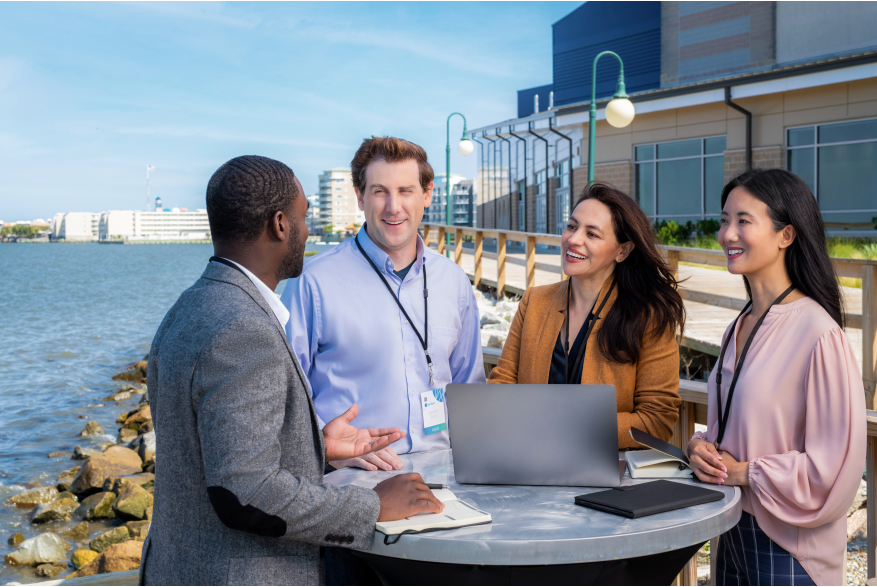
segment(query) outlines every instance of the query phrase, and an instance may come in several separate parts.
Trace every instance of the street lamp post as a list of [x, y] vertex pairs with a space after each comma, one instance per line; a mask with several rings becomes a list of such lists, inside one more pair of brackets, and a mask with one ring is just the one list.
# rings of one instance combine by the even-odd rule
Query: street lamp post
[[634, 106], [629, 100], [625, 90], [623, 62], [617, 54], [611, 51], [603, 51], [596, 56], [593, 62], [592, 77], [592, 93], [590, 105], [589, 118], [588, 182], [593, 181], [595, 172], [595, 160], [596, 118], [597, 114], [596, 101], [596, 74], [598, 60], [605, 55], [611, 55], [619, 62], [620, 70], [615, 95], [606, 107], [606, 119], [609, 124], [617, 128], [623, 128], [630, 124], [635, 115]]
[[[469, 139], [465, 116], [457, 112], [450, 114], [447, 120], [446, 164], [446, 225], [451, 226], [452, 224], [450, 170], [451, 153], [450, 148], [450, 119], [455, 115], [460, 116], [463, 120], [463, 133], [458, 147], [458, 151], [461, 155], [466, 156], [470, 155], [474, 150], [474, 145]], [[449, 256], [450, 238], [450, 231], [446, 231], [446, 255]], [[455, 246], [461, 246], [461, 243], [455, 243]]]

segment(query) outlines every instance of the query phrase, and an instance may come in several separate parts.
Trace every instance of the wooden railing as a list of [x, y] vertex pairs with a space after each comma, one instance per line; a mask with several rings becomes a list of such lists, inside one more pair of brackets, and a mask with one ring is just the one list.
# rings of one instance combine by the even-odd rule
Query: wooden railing
[[[707, 406], [708, 400], [706, 383], [681, 379], [679, 385], [679, 393], [682, 400], [679, 410], [679, 417], [675, 425], [671, 442], [684, 450], [695, 431], [695, 424], [707, 425]], [[867, 410], [865, 416], [867, 420], [867, 446], [866, 469], [867, 499], [867, 542], [868, 578], [875, 578], [875, 546], [877, 546], [877, 534], [875, 524], [877, 517], [877, 496], [875, 492], [877, 480], [875, 473], [877, 469], [877, 411]], [[489, 379], [490, 372], [496, 365], [501, 354], [501, 348], [482, 347], [486, 375]], [[693, 558], [682, 572], [678, 585], [696, 585], [697, 574]], [[715, 580], [715, 557], [711, 548], [711, 578]]]

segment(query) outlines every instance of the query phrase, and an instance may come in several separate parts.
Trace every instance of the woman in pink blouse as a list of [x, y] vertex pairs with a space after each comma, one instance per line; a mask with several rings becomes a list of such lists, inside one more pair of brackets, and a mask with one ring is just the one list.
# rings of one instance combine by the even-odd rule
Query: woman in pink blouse
[[750, 170], [730, 182], [722, 191], [722, 220], [719, 241], [727, 256], [729, 272], [742, 275], [752, 302], [725, 332], [721, 357], [709, 379], [708, 433], [696, 433], [687, 447], [695, 474], [705, 482], [741, 486], [743, 515], [738, 525], [719, 537], [716, 584], [841, 585], [846, 541], [846, 513], [853, 500], [862, 477], [866, 447], [866, 421], [863, 383], [850, 343], [843, 331], [842, 296], [827, 252], [823, 222], [813, 194], [801, 179], [785, 170]]

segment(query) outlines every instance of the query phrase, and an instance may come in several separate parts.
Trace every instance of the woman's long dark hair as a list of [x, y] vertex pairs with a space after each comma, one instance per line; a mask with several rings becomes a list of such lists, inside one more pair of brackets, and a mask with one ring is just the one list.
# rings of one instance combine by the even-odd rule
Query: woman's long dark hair
[[[828, 254], [824, 225], [816, 200], [806, 183], [799, 177], [788, 171], [780, 169], [751, 169], [731, 180], [722, 190], [721, 203], [723, 209], [731, 191], [737, 187], [741, 187], [754, 197], [766, 204], [776, 232], [790, 225], [796, 230], [796, 238], [786, 250], [785, 263], [792, 284], [799, 290], [819, 303], [839, 326], [844, 327], [843, 300], [835, 271]], [[745, 287], [751, 300], [751, 289], [744, 275]]]
[[599, 331], [598, 342], [601, 353], [616, 363], [638, 362], [642, 343], [647, 328], [651, 327], [653, 333], [660, 334], [670, 327], [677, 328], [681, 336], [685, 320], [685, 311], [682, 298], [677, 290], [677, 281], [655, 245], [655, 236], [648, 218], [636, 202], [627, 195], [609, 184], [601, 182], [591, 182], [585, 189], [575, 206], [586, 200], [595, 199], [608, 207], [612, 216], [614, 233], [619, 243], [633, 242], [634, 248], [627, 259], [617, 265], [615, 272], [618, 291], [618, 303], [613, 304]]

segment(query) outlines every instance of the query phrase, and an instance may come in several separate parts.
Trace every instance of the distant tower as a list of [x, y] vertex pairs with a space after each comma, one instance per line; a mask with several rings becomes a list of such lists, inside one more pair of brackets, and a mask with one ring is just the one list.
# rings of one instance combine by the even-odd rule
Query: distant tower
[[160, 198], [161, 197], [156, 197], [154, 211], [161, 211], [162, 207], [162, 202]]

